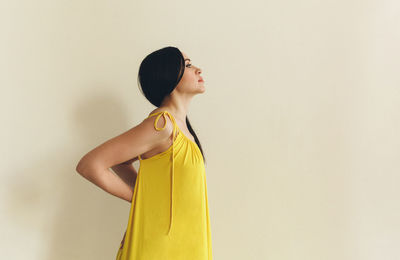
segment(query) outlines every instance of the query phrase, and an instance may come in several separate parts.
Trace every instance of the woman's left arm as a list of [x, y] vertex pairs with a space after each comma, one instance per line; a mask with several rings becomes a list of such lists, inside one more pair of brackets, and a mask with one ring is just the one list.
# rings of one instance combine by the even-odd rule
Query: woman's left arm
[[119, 164], [112, 167], [111, 168], [126, 184], [130, 186], [133, 191], [135, 184], [137, 176], [137, 172], [135, 168], [133, 167], [132, 162], [135, 160], [131, 160], [124, 163]]

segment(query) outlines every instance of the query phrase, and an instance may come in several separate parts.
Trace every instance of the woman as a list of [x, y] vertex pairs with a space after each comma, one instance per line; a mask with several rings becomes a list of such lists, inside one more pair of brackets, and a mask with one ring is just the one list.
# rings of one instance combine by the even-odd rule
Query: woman
[[[140, 65], [138, 79], [143, 94], [156, 108], [140, 124], [97, 147], [84, 156], [78, 164], [77, 171], [83, 176], [111, 194], [131, 202], [131, 207], [127, 227], [116, 256], [116, 260], [207, 260], [212, 260], [211, 234], [203, 151], [199, 141], [187, 117], [187, 113], [191, 98], [205, 91], [200, 68], [192, 65], [188, 56], [177, 48], [169, 46], [158, 50], [146, 56]], [[131, 163], [136, 160], [140, 160], [140, 168], [137, 174]], [[117, 175], [111, 174], [110, 167]]]

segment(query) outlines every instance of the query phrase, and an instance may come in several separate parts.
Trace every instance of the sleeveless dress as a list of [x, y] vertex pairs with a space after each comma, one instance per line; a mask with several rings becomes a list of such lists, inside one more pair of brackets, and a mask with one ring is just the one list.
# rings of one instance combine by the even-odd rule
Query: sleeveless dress
[[[203, 158], [200, 150], [196, 143], [183, 134], [176, 124], [175, 119], [168, 111], [161, 111], [150, 114], [149, 117], [157, 115], [154, 124], [155, 129], [159, 131], [165, 128], [168, 116], [174, 125], [172, 143], [168, 149], [149, 158], [144, 159], [139, 156], [140, 165], [137, 176], [133, 194], [127, 228], [117, 253], [116, 260], [212, 260], [211, 232], [205, 170]], [[166, 121], [162, 128], [157, 128], [157, 122], [162, 115]]]

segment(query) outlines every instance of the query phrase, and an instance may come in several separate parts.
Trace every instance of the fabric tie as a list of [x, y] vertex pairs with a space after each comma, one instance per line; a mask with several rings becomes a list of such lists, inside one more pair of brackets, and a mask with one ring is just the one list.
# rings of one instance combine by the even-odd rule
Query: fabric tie
[[[172, 228], [173, 218], [173, 194], [174, 188], [173, 190], [174, 184], [174, 147], [175, 135], [177, 128], [175, 121], [173, 117], [170, 113], [166, 111], [162, 111], [156, 118], [154, 124], [156, 130], [161, 130], [165, 128], [167, 122], [166, 115], [168, 115], [173, 123], [174, 126], [173, 131], [172, 145], [172, 149], [171, 158], [172, 156], [171, 162], [172, 160], [171, 167], [171, 179], [170, 198], [170, 217], [169, 228], [167, 234], [169, 236]], [[162, 114], [163, 117], [164, 115], [165, 122], [164, 126], [160, 128], [157, 127], [157, 123]], [[150, 116], [153, 115], [152, 113]]]

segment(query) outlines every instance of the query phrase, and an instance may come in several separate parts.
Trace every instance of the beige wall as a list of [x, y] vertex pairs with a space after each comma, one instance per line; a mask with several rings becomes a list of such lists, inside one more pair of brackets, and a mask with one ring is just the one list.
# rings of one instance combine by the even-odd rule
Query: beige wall
[[399, 259], [400, 223], [399, 188], [400, 158], [400, 81], [398, 76], [400, 55], [400, 5], [398, 1], [227, 1], [74, 1], [2, 1], [0, 10], [1, 46], [0, 70], [2, 127], [2, 160], [0, 250], [2, 259], [65, 260], [114, 259], [126, 226], [130, 204], [101, 190], [75, 172], [77, 161], [89, 150], [140, 122], [154, 108], [138, 91], [136, 79], [139, 62], [151, 51], [170, 45], [180, 47], [202, 70], [207, 92], [194, 98], [189, 111], [189, 117], [202, 143], [205, 154], [214, 256], [215, 260], [278, 260], [362, 260]]

